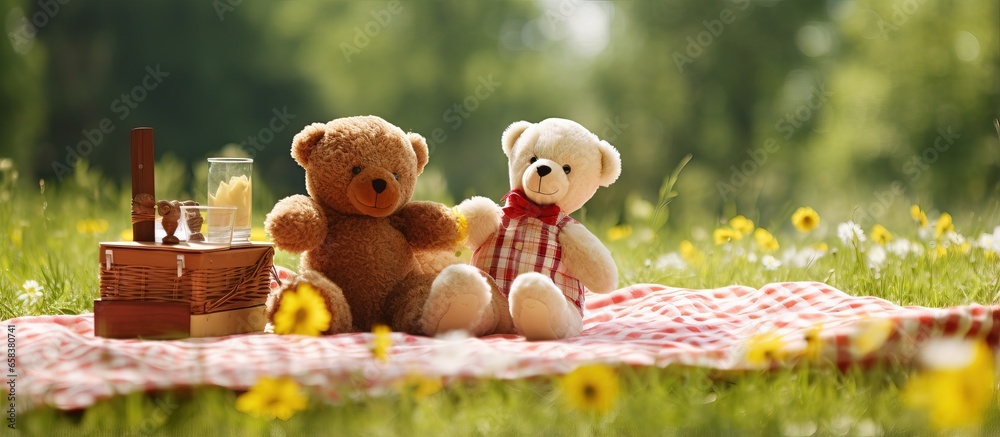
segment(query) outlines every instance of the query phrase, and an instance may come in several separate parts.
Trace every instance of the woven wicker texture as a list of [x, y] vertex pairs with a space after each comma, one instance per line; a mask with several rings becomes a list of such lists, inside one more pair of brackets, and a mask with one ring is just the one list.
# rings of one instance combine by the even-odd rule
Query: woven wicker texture
[[[259, 246], [209, 252], [181, 252], [167, 249], [138, 247], [134, 248], [106, 247], [102, 245], [101, 250], [102, 256], [106, 256], [108, 250], [112, 251], [112, 262], [108, 263], [108, 258], [102, 259], [100, 266], [100, 294], [102, 300], [121, 300], [186, 302], [191, 304], [191, 314], [199, 314], [243, 308], [264, 303], [269, 292], [274, 250], [271, 246]], [[183, 257], [183, 267], [178, 267], [178, 256]]]

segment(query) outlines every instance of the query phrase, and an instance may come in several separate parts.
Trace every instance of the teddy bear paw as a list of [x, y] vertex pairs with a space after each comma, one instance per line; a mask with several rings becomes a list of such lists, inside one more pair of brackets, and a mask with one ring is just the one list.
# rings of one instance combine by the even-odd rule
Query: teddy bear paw
[[465, 330], [474, 335], [481, 335], [485, 333], [479, 323], [491, 299], [491, 289], [489, 283], [480, 274], [478, 269], [468, 265], [453, 265], [443, 270], [435, 279], [431, 287], [430, 295], [426, 303], [422, 323], [423, 331], [429, 335], [434, 335], [450, 331]]
[[516, 278], [511, 287], [510, 300], [511, 314], [515, 328], [530, 341], [538, 341], [562, 339], [579, 334], [582, 330], [582, 318], [578, 312], [549, 278], [537, 273], [527, 273]]

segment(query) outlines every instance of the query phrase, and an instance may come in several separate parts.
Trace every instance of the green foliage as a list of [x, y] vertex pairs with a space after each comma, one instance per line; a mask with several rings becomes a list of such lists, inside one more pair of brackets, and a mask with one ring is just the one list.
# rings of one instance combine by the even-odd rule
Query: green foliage
[[[115, 180], [126, 176], [128, 129], [144, 124], [157, 128], [158, 157], [170, 154], [189, 167], [230, 143], [253, 155], [278, 197], [303, 191], [302, 172], [287, 155], [292, 136], [307, 123], [348, 115], [375, 114], [427, 137], [433, 150], [430, 166], [447, 175], [449, 198], [460, 200], [474, 193], [498, 199], [506, 190], [506, 168], [498, 137], [509, 122], [559, 116], [578, 120], [622, 150], [624, 177], [592, 200], [591, 211], [610, 211], [630, 193], [652, 198], [671, 165], [690, 153], [692, 158], [672, 209], [713, 215], [722, 210], [758, 208], [763, 215], [777, 215], [793, 204], [822, 198], [825, 206], [848, 209], [877, 202], [879, 193], [898, 181], [907, 202], [922, 201], [953, 209], [971, 207], [997, 197], [999, 153], [992, 123], [996, 116], [997, 27], [995, 2], [930, 0], [801, 2], [752, 0], [601, 2], [562, 0], [539, 2], [498, 1], [366, 2], [316, 0], [291, 2], [196, 3], [72, 2], [63, 5], [22, 52], [0, 46], [0, 156], [14, 157], [28, 181], [55, 176], [54, 164], [66, 164], [68, 151], [91, 139], [99, 140], [87, 159]], [[122, 104], [156, 65], [169, 74], [134, 107]], [[5, 0], [10, 20], [46, 12], [36, 3]], [[679, 230], [697, 223], [686, 214], [666, 225]], [[198, 193], [191, 178], [172, 190]], [[99, 135], [94, 132], [106, 118], [113, 131]], [[295, 116], [272, 125], [277, 110]], [[950, 128], [955, 138], [937, 141]]]

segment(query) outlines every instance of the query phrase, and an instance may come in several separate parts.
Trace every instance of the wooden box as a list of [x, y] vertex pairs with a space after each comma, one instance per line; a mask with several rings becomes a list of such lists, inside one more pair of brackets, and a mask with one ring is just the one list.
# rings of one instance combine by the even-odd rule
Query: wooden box
[[223, 249], [192, 248], [185, 245], [166, 245], [144, 242], [108, 242], [100, 244], [100, 300], [95, 301], [95, 331], [98, 336], [114, 338], [142, 337], [147, 338], [169, 338], [215, 336], [263, 330], [266, 321], [263, 315], [263, 306], [269, 293], [274, 250], [270, 243], [255, 243]]

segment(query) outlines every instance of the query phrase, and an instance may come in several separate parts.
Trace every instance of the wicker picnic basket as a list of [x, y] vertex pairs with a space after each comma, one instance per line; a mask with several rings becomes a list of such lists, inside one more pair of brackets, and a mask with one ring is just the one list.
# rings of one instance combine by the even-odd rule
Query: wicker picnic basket
[[255, 243], [245, 246], [235, 246], [226, 250], [200, 250], [179, 246], [166, 246], [153, 243], [126, 242], [100, 244], [100, 299], [107, 301], [122, 300], [139, 301], [183, 302], [190, 304], [190, 314], [202, 314], [243, 308], [263, 304], [270, 290], [269, 286], [274, 250], [271, 244]]

